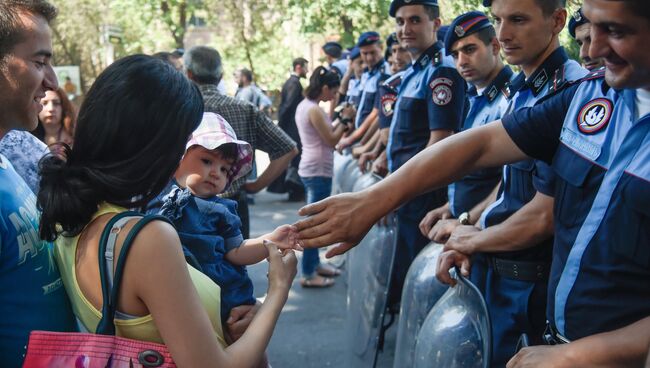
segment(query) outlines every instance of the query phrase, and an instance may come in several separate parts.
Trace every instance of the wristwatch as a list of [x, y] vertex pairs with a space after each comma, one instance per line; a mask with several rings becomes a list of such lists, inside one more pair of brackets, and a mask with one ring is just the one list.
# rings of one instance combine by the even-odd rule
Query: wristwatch
[[470, 220], [470, 216], [469, 212], [464, 212], [459, 215], [458, 219], [461, 225], [471, 225]]

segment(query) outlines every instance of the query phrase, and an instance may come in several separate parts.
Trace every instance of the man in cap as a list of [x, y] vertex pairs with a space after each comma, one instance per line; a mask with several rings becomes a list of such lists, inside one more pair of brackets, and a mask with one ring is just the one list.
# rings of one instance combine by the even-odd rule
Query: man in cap
[[382, 52], [382, 43], [380, 35], [376, 32], [372, 31], [361, 33], [357, 43], [361, 57], [366, 66], [366, 68], [361, 78], [360, 84], [361, 96], [355, 119], [355, 129], [351, 134], [344, 138], [338, 143], [337, 148], [342, 149], [347, 147], [360, 140], [376, 121], [378, 113], [374, 106], [379, 84], [388, 77], [386, 69], [386, 64]]
[[603, 67], [604, 65], [602, 58], [592, 59], [589, 55], [589, 49], [591, 42], [591, 24], [587, 18], [584, 15], [580, 7], [572, 16], [569, 21], [569, 25], [568, 27], [570, 35], [574, 38], [580, 47], [579, 54], [583, 67], [591, 71]]
[[349, 64], [346, 74], [343, 76], [339, 90], [339, 94], [345, 102], [352, 105], [356, 110], [358, 107], [360, 102], [361, 96], [360, 82], [364, 68], [363, 58], [362, 60], [359, 48], [355, 46], [350, 52], [348, 56]]
[[390, 34], [386, 41], [388, 56], [392, 61], [391, 69], [392, 75], [385, 81], [380, 84], [377, 98], [375, 100], [375, 107], [378, 111], [378, 118], [380, 138], [373, 151], [362, 154], [359, 160], [359, 166], [364, 172], [368, 161], [373, 161], [372, 172], [384, 177], [388, 172], [388, 167], [385, 149], [388, 141], [389, 131], [396, 100], [397, 100], [397, 91], [401, 83], [403, 75], [412, 62], [411, 55], [406, 48], [401, 45], [397, 38], [396, 32]]
[[[436, 33], [440, 26], [439, 8], [436, 0], [394, 0], [391, 4], [389, 14], [396, 20], [396, 33], [401, 46], [407, 49], [414, 61], [404, 73], [392, 114], [387, 147], [388, 165], [390, 172], [394, 172], [423, 149], [451, 135], [461, 127], [465, 113], [466, 95], [466, 83], [455, 69], [452, 58], [445, 55], [444, 47], [437, 39]], [[421, 235], [418, 226], [420, 221], [429, 210], [446, 203], [446, 190], [435, 190], [408, 202], [397, 211], [397, 250], [389, 299], [389, 303], [396, 306], [401, 296], [402, 286], [409, 266], [421, 249], [428, 243], [429, 239]]]
[[[470, 86], [468, 93], [470, 105], [462, 130], [472, 129], [501, 118], [509, 103], [507, 89], [513, 75], [512, 69], [504, 65], [500, 57], [500, 47], [494, 28], [484, 13], [477, 11], [472, 11], [461, 15], [453, 21], [445, 40], [445, 48], [455, 61], [457, 69]], [[495, 200], [496, 194], [495, 189], [501, 180], [501, 168], [497, 167], [475, 172], [448, 186], [448, 203], [429, 212], [420, 223], [420, 232], [432, 240], [444, 243], [452, 230], [459, 225], [473, 225], [487, 205]]]
[[338, 74], [341, 78], [346, 73], [348, 65], [347, 59], [342, 57], [342, 53], [343, 49], [341, 45], [337, 42], [330, 41], [323, 45], [322, 48], [323, 52], [325, 53], [326, 59], [330, 67], [330, 70]]
[[[549, 282], [546, 342], [550, 345], [524, 348], [508, 363], [507, 368], [538, 367], [623, 367], [642, 366], [650, 344], [650, 254], [649, 199], [650, 167], [647, 147], [650, 141], [650, 52], [645, 45], [650, 29], [650, 10], [643, 2], [632, 0], [585, 0], [583, 10], [592, 23], [592, 41], [590, 57], [604, 57], [606, 69], [591, 74], [577, 83], [568, 83], [559, 91], [534, 107], [526, 107], [505, 116], [502, 120], [460, 134], [425, 151], [392, 176], [363, 192], [336, 196], [301, 209], [300, 214], [313, 216], [298, 224], [303, 246], [314, 247], [343, 241], [327, 255], [341, 254], [358, 242], [377, 219], [419, 193], [445, 184], [466, 173], [477, 169], [534, 157], [548, 162], [557, 174], [553, 195], [557, 201], [554, 211], [555, 232], [554, 257]], [[458, 252], [454, 262], [466, 276], [469, 259]]]
[[[555, 174], [549, 165], [542, 161], [527, 160], [506, 165], [503, 169], [503, 178], [496, 200], [477, 218], [461, 219], [479, 226], [457, 226], [449, 236], [449, 231], [443, 231], [444, 236], [433, 236], [437, 241], [448, 237], [441, 259], [447, 261], [454, 258], [457, 251], [466, 254], [476, 254], [477, 263], [472, 268], [472, 278], [482, 290], [491, 312], [491, 319], [500, 322], [493, 324], [493, 365], [502, 366], [513, 356], [519, 336], [525, 332], [533, 343], [541, 343], [540, 337], [545, 327], [545, 312], [548, 277], [551, 261], [553, 238], [553, 197]], [[569, 59], [559, 42], [559, 34], [567, 21], [564, 0], [495, 0], [484, 2], [491, 10], [495, 20], [497, 35], [508, 63], [520, 66], [522, 70], [509, 86], [508, 91], [510, 100], [507, 112], [530, 106], [568, 82], [583, 77], [587, 72], [574, 61]], [[441, 280], [447, 279], [446, 267], [439, 269]]]

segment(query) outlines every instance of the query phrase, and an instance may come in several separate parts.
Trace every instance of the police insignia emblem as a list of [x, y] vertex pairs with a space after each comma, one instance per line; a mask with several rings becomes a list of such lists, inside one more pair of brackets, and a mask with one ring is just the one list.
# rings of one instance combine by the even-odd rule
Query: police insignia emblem
[[385, 116], [390, 116], [393, 114], [394, 108], [394, 104], [396, 100], [396, 96], [392, 94], [387, 94], [383, 96], [382, 95], [381, 101], [382, 111]]
[[549, 79], [545, 70], [541, 70], [543, 71], [533, 80], [533, 87], [537, 90], [541, 88], [546, 82]]
[[463, 37], [465, 33], [465, 29], [461, 26], [459, 25], [454, 28], [454, 30], [455, 34], [459, 37]]
[[573, 17], [576, 22], [580, 22], [582, 19], [582, 14], [580, 10], [577, 10], [573, 15]]
[[580, 110], [577, 117], [577, 124], [578, 128], [582, 133], [589, 134], [593, 134], [604, 128], [610, 120], [612, 113], [612, 102], [605, 98], [597, 98], [584, 105]]
[[447, 105], [451, 101], [453, 94], [451, 87], [453, 85], [453, 81], [447, 78], [437, 78], [430, 83], [430, 87], [432, 92], [432, 99], [435, 104], [441, 106]]

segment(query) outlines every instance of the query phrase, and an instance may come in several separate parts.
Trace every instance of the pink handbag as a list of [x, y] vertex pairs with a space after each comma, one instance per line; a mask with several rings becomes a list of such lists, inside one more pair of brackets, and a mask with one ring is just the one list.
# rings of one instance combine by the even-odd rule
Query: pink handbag
[[[136, 212], [126, 211], [113, 217], [106, 226], [100, 239], [99, 258], [103, 298], [102, 316], [95, 333], [31, 331], [23, 368], [59, 367], [82, 368], [146, 368], [153, 367], [172, 368], [176, 367], [166, 346], [161, 344], [136, 340], [115, 336], [114, 318], [117, 304], [117, 298], [127, 253], [135, 237], [142, 227], [152, 220], [169, 221], [161, 216], [150, 215], [144, 216]], [[120, 226], [115, 224], [121, 219], [127, 220], [132, 217], [142, 217], [129, 233], [125, 240], [118, 258], [112, 288], [110, 284], [110, 271], [104, 258], [107, 246], [113, 248], [116, 235]]]

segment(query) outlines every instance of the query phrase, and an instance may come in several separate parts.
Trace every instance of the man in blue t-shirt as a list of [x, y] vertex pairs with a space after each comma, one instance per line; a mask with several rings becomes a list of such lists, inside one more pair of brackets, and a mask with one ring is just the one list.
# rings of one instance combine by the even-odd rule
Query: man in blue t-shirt
[[[21, 367], [30, 330], [75, 331], [74, 317], [57, 268], [51, 253], [51, 244], [41, 241], [38, 234], [39, 218], [34, 194], [5, 157], [0, 154], [0, 361], [3, 367]], [[50, 62], [52, 51], [49, 23], [56, 15], [56, 9], [46, 2], [36, 0], [30, 2], [6, 1], [0, 2], [0, 21], [2, 28], [0, 35], [0, 90], [4, 92], [0, 97], [0, 138], [12, 130], [32, 130], [36, 127], [38, 114], [42, 108], [40, 101], [46, 91], [57, 88], [57, 80]]]
[[[537, 367], [643, 367], [650, 344], [650, 212], [650, 51], [645, 45], [650, 29], [650, 10], [644, 2], [629, 0], [584, 0], [583, 11], [592, 23], [592, 41], [590, 57], [604, 57], [606, 70], [587, 77], [576, 83], [571, 83], [533, 107], [524, 108], [482, 128], [461, 133], [424, 151], [387, 179], [362, 192], [336, 196], [301, 209], [300, 214], [312, 216], [297, 224], [303, 246], [314, 247], [343, 242], [328, 252], [329, 256], [343, 253], [355, 245], [380, 217], [420, 193], [442, 186], [473, 170], [533, 157], [549, 164], [557, 175], [553, 193], [556, 201], [554, 209], [555, 238], [552, 267], [550, 271], [547, 316], [549, 323], [544, 339], [549, 346], [524, 347], [508, 363], [508, 368]], [[446, 270], [454, 264], [467, 276], [471, 259], [461, 252], [449, 251], [453, 255], [438, 265], [440, 276], [453, 283]]]

